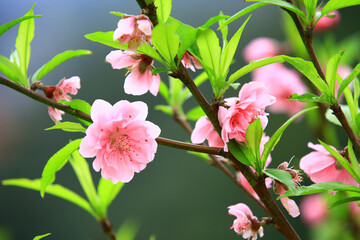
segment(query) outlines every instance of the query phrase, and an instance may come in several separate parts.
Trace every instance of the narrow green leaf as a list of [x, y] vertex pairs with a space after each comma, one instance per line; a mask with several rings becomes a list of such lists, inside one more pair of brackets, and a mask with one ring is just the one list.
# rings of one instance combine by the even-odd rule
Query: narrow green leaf
[[295, 13], [304, 21], [306, 21], [305, 14], [305, 13], [295, 6], [294, 5], [284, 1], [280, 0], [246, 0], [246, 2], [258, 2], [271, 4], [276, 5], [291, 11]]
[[258, 118], [249, 125], [246, 131], [245, 137], [247, 145], [252, 152], [255, 157], [256, 161], [256, 166], [257, 168], [261, 168], [263, 164], [259, 164], [260, 156], [260, 144], [263, 134], [263, 130], [260, 119]]
[[126, 44], [121, 44], [117, 41], [114, 41], [113, 38], [114, 31], [110, 31], [108, 32], [96, 32], [85, 35], [84, 37], [92, 41], [96, 42], [118, 49], [125, 50], [129, 50], [127, 46], [127, 42]]
[[323, 7], [321, 11], [321, 15], [323, 16], [330, 12], [334, 10], [343, 8], [358, 5], [360, 5], [360, 0], [348, 0], [344, 1], [334, 0], [329, 0], [325, 6]]
[[110, 14], [121, 17], [123, 17], [124, 15], [128, 15], [127, 14], [120, 12], [115, 11], [111, 11]]
[[[220, 29], [222, 36], [223, 44], [222, 49], [226, 49], [225, 48], [228, 43], [227, 39], [228, 33], [228, 27], [226, 24], [224, 27], [220, 28], [220, 27], [225, 21], [225, 19], [223, 19], [218, 22], [219, 27], [218, 30]], [[223, 14], [220, 10], [220, 15], [224, 15]]]
[[288, 126], [298, 117], [303, 114], [307, 112], [318, 108], [316, 105], [315, 107], [311, 107], [303, 110], [294, 115], [283, 124], [272, 136], [269, 140], [264, 146], [264, 150], [261, 157], [262, 167], [263, 168], [264, 168], [266, 161], [270, 153], [274, 148], [279, 141], [283, 133]]
[[78, 139], [71, 142], [66, 145], [51, 157], [46, 164], [42, 173], [41, 184], [40, 192], [42, 197], [44, 197], [45, 191], [47, 187], [55, 181], [55, 175], [67, 162], [69, 158], [74, 151], [79, 148], [80, 143], [82, 139]]
[[212, 160], [209, 156], [208, 154], [204, 153], [195, 152], [191, 151], [187, 151], [187, 153], [188, 153], [204, 160], [210, 162], [208, 161], [212, 161]]
[[219, 16], [215, 16], [209, 19], [206, 23], [199, 27], [200, 30], [204, 30], [209, 28], [211, 26], [217, 22], [221, 21], [222, 20], [231, 17], [227, 15], [217, 15]]
[[47, 74], [59, 65], [64, 62], [72, 58], [84, 55], [88, 55], [92, 54], [92, 52], [88, 50], [69, 50], [64, 52], [57, 55], [44, 65], [36, 71], [32, 78], [32, 82], [34, 82], [41, 79]]
[[21, 71], [21, 69], [16, 65], [17, 64], [10, 61], [10, 60], [5, 57], [0, 55], [0, 72], [1, 72], [11, 80], [16, 83], [24, 87], [26, 87], [28, 86], [28, 82], [26, 78]]
[[290, 173], [286, 171], [279, 169], [265, 169], [267, 170], [263, 170], [263, 173], [267, 175], [267, 176], [284, 184], [290, 189], [295, 189], [295, 185], [293, 181], [292, 182], [292, 177]]
[[[78, 206], [86, 211], [95, 217], [95, 214], [92, 209], [89, 203], [84, 199], [80, 196], [74, 192], [58, 184], [50, 184], [52, 185], [48, 185], [45, 191], [48, 194], [61, 198]], [[41, 191], [41, 179], [36, 179], [32, 180], [23, 178], [19, 179], [11, 179], [3, 180], [2, 183], [5, 186], [15, 186], [29, 189], [37, 191]]]
[[116, 239], [122, 240], [134, 240], [140, 228], [140, 226], [139, 222], [134, 219], [128, 219], [124, 221], [116, 233]]
[[19, 23], [26, 20], [33, 18], [42, 17], [41, 15], [28, 15], [30, 16], [25, 16], [14, 20], [0, 26], [0, 36], [2, 35], [10, 29]]
[[189, 32], [190, 33], [186, 35], [181, 42], [180, 45], [178, 52], [178, 60], [177, 65], [180, 63], [185, 53], [188, 49], [196, 40], [198, 29], [193, 29], [193, 30]]
[[105, 212], [106, 213], [109, 206], [118, 194], [124, 185], [124, 183], [120, 182], [114, 184], [109, 180], [102, 178], [101, 178], [99, 182], [97, 190], [100, 201], [103, 208], [104, 208]]
[[292, 65], [296, 68], [305, 76], [312, 82], [312, 84], [324, 94], [331, 95], [328, 93], [330, 93], [328, 85], [321, 78], [317, 72], [312, 62], [304, 60], [305, 59], [286, 56], [282, 55], [283, 59], [287, 62]]
[[170, 69], [174, 67], [175, 66], [174, 61], [174, 59], [177, 53], [179, 46], [179, 36], [175, 34], [176, 29], [178, 25], [176, 23], [170, 24], [172, 25], [158, 24], [152, 31], [152, 42], [153, 44], [157, 50], [165, 60], [167, 63], [166, 67]]
[[357, 65], [345, 79], [340, 85], [337, 95], [337, 99], [339, 99], [342, 93], [349, 84], [360, 74], [360, 64], [357, 64]]
[[72, 152], [72, 154], [69, 161], [78, 179], [83, 190], [96, 214], [99, 218], [106, 218], [106, 213], [102, 207], [101, 203], [96, 191], [91, 175], [88, 163], [87, 162], [79, 153], [78, 150]]
[[200, 117], [205, 115], [205, 114], [201, 107], [199, 106], [196, 107], [192, 109], [188, 112], [186, 114], [187, 119], [194, 121], [197, 121]]
[[316, 10], [317, 6], [317, 0], [308, 0], [303, 2], [306, 8], [306, 20], [307, 24], [308, 24], [312, 23], [315, 17]]
[[[29, 19], [21, 22], [19, 26], [18, 32], [18, 36], [17, 36], [15, 45], [17, 52], [19, 56], [20, 64], [20, 68], [24, 76], [27, 76], [27, 70], [30, 58], [31, 53], [30, 44], [34, 36], [34, 28], [35, 30], [34, 17]], [[30, 10], [24, 15], [24, 17], [29, 16], [33, 16], [33, 9], [35, 5], [35, 3]]]
[[181, 101], [180, 97], [182, 92], [183, 86], [182, 82], [180, 80], [169, 76], [169, 87], [170, 95], [169, 93], [170, 99], [169, 97], [169, 102], [172, 107], [181, 105]]
[[156, 105], [155, 108], [155, 110], [159, 110], [168, 115], [172, 115], [173, 114], [173, 110], [171, 106], [165, 105]]
[[[91, 105], [83, 100], [78, 99], [74, 99], [69, 102], [65, 101], [58, 101], [70, 106], [71, 108], [79, 110], [89, 115], [91, 114]], [[90, 126], [92, 123], [79, 118], [75, 118], [84, 124], [88, 126]]]
[[161, 63], [166, 66], [166, 64], [165, 62], [158, 53], [151, 45], [143, 43], [140, 48], [137, 49], [137, 52], [144, 54], [151, 57]]
[[360, 166], [358, 162], [357, 158], [354, 152], [352, 143], [349, 138], [348, 143], [348, 152], [351, 165], [351, 166], [354, 171], [356, 175], [360, 177]]
[[359, 205], [360, 197], [360, 196], [356, 196], [358, 197], [352, 197], [346, 198], [333, 202], [329, 207], [329, 208], [333, 208], [339, 205], [351, 202], [357, 201]]
[[323, 102], [322, 98], [314, 94], [310, 93], [306, 93], [301, 95], [297, 94], [292, 94], [292, 96], [287, 100], [294, 100], [302, 102], [312, 102], [316, 103], [319, 102]]
[[164, 72], [168, 72], [169, 70], [168, 69], [160, 68], [154, 68], [156, 69], [152, 70], [152, 75], [154, 75]]
[[172, 0], [155, 0], [156, 12], [159, 23], [166, 23], [169, 16], [170, 16], [172, 5]]
[[262, 60], [253, 61], [238, 70], [229, 77], [228, 82], [229, 84], [233, 83], [238, 79], [243, 76], [253, 71], [254, 70], [267, 65], [274, 63], [280, 62], [284, 62], [285, 60], [281, 57], [283, 56], [274, 56], [276, 57], [272, 57], [261, 59]]
[[47, 130], [49, 130], [60, 129], [67, 132], [81, 132], [85, 133], [86, 131], [86, 130], [81, 124], [72, 122], [60, 122], [55, 125], [49, 128], [44, 129]]
[[33, 240], [39, 240], [45, 238], [47, 236], [51, 235], [51, 233], [49, 233], [45, 234], [36, 236]]
[[226, 80], [225, 79], [228, 72], [238, 46], [242, 33], [245, 27], [251, 16], [250, 15], [247, 19], [237, 31], [223, 50], [221, 54], [220, 67], [220, 72], [222, 79]]
[[297, 196], [308, 195], [316, 193], [326, 192], [333, 191], [348, 191], [353, 192], [360, 193], [360, 188], [348, 184], [344, 184], [340, 182], [321, 182], [323, 183], [319, 183], [313, 184], [309, 186], [301, 186], [301, 187], [289, 190], [282, 195], [277, 198], [278, 199], [284, 197]]
[[331, 155], [337, 159], [337, 160], [346, 170], [356, 181], [360, 183], [360, 176], [357, 175], [352, 168], [349, 163], [347, 159], [346, 159], [334, 149], [332, 148], [328, 145], [320, 140], [318, 140], [321, 144]]
[[334, 97], [335, 97], [335, 78], [337, 73], [337, 69], [342, 56], [344, 52], [344, 50], [342, 50], [342, 51], [331, 58], [328, 62], [326, 69], [326, 79], [330, 89], [331, 96]]
[[220, 25], [218, 29], [219, 30], [223, 29], [226, 26], [232, 22], [245, 15], [263, 6], [269, 5], [271, 3], [255, 3], [243, 9], [238, 12], [222, 23]]
[[165, 99], [168, 104], [169, 102], [169, 91], [167, 86], [162, 80], [160, 83], [159, 92], [164, 98]]
[[[227, 144], [229, 151], [235, 156], [237, 160], [246, 165], [254, 167], [255, 160], [253, 155], [252, 157], [249, 155], [244, 153], [244, 152], [240, 145], [234, 140], [230, 140]], [[251, 156], [252, 154], [250, 150]]]

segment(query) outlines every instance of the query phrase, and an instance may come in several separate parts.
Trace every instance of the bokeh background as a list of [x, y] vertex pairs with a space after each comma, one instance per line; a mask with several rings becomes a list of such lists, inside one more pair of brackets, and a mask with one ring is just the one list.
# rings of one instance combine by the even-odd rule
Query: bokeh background
[[[125, 186], [110, 208], [109, 215], [115, 230], [127, 219], [137, 222], [139, 230], [136, 240], [148, 239], [153, 234], [160, 240], [174, 240], [193, 239], [200, 240], [237, 239], [241, 238], [228, 228], [232, 225], [233, 217], [227, 215], [227, 206], [242, 202], [248, 203], [256, 216], [263, 217], [265, 213], [250, 202], [247, 198], [222, 172], [194, 156], [182, 151], [159, 146], [155, 159], [141, 174], [137, 174], [132, 181]], [[162, 130], [161, 136], [188, 142], [189, 137], [170, 117], [154, 109], [155, 105], [164, 103], [160, 96], [155, 98], [150, 93], [140, 97], [126, 95], [123, 90], [123, 84], [125, 71], [114, 70], [104, 60], [111, 48], [86, 40], [83, 35], [98, 31], [110, 31], [115, 29], [119, 18], [110, 14], [112, 10], [137, 15], [140, 10], [135, 0], [105, 0], [101, 1], [85, 0], [37, 0], [34, 12], [44, 17], [35, 19], [35, 36], [32, 42], [32, 52], [29, 68], [29, 74], [34, 73], [38, 68], [57, 54], [66, 50], [85, 49], [91, 50], [94, 54], [73, 59], [61, 65], [43, 79], [44, 84], [55, 85], [60, 79], [75, 76], [80, 76], [82, 88], [75, 98], [83, 99], [91, 103], [96, 99], [104, 99], [112, 103], [125, 99], [132, 101], [141, 100], [147, 102], [150, 110], [149, 120], [160, 126]], [[43, 131], [54, 124], [47, 115], [47, 107], [3, 86], [0, 86], [0, 180], [12, 178], [39, 178], [47, 160], [71, 139], [80, 138], [81, 134], [73, 134], [56, 131]], [[103, 234], [100, 226], [88, 213], [69, 203], [49, 195], [42, 199], [38, 192], [14, 187], [5, 187], [0, 185], [0, 240], [15, 240], [31, 239], [38, 234], [53, 233], [45, 239], [108, 239]], [[201, 25], [221, 10], [224, 14], [232, 15], [249, 4], [236, 0], [209, 1], [173, 0], [173, 8], [171, 16], [196, 27]], [[281, 14], [279, 8], [268, 6], [256, 11], [246, 27], [236, 57], [237, 61], [232, 67], [232, 71], [244, 64], [241, 56], [243, 47], [254, 38], [262, 36], [283, 40], [284, 34], [281, 25]], [[307, 142], [315, 140], [303, 121], [298, 121], [289, 127], [278, 147], [272, 154], [272, 168], [295, 155], [292, 165], [297, 169], [300, 157], [309, 152], [306, 148]], [[29, 10], [34, 2], [27, 0], [0, 0], [0, 25], [22, 16]], [[356, 8], [352, 13], [350, 9], [342, 9], [342, 24], [334, 32], [339, 39], [353, 32], [351, 22], [359, 22], [359, 14], [353, 14], [360, 9]], [[66, 165], [57, 175], [56, 182], [84, 195], [70, 166]], [[14, 48], [17, 26], [0, 37], [0, 54], [8, 57]], [[269, 124], [266, 131], [270, 136], [288, 117], [284, 115], [269, 115]], [[305, 225], [298, 219], [290, 219], [300, 236], [304, 239], [309, 238]], [[265, 226], [265, 239], [280, 239], [284, 238], [271, 226]], [[231, 24], [229, 33], [230, 37], [242, 23], [244, 18]], [[203, 85], [202, 89], [208, 99], [212, 98], [207, 85]], [[92, 171], [95, 182], [100, 178], [100, 174]], [[191, 100], [185, 107], [190, 108], [195, 105]], [[68, 115], [64, 120], [74, 120]], [[166, 75], [162, 75], [162, 80], [167, 81]]]

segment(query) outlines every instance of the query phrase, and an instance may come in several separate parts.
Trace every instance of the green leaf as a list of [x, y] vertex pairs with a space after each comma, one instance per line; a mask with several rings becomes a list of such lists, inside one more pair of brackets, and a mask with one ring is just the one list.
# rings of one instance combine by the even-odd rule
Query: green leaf
[[212, 161], [208, 154], [204, 153], [189, 151], [186, 152], [188, 153], [204, 160], [209, 161], [207, 162]]
[[116, 233], [116, 239], [121, 240], [134, 240], [140, 228], [140, 226], [139, 222], [133, 219], [128, 219], [124, 221]]
[[355, 174], [358, 176], [360, 176], [360, 166], [357, 159], [353, 149], [353, 147], [352, 143], [349, 138], [348, 143], [348, 153], [352, 169], [353, 169]]
[[201, 107], [199, 106], [196, 107], [192, 109], [188, 112], [186, 114], [187, 119], [195, 121], [197, 121], [200, 117], [205, 115], [205, 114]]
[[284, 1], [280, 0], [246, 0], [246, 2], [258, 2], [271, 4], [276, 5], [291, 11], [297, 14], [302, 20], [306, 21], [305, 14], [305, 13], [295, 6], [294, 5]]
[[282, 56], [277, 56], [273, 57], [266, 58], [259, 60], [250, 62], [249, 64], [245, 66], [238, 70], [229, 77], [228, 82], [230, 84], [234, 82], [241, 77], [253, 71], [254, 70], [267, 65], [274, 63], [280, 62], [284, 62], [285, 61]]
[[164, 98], [165, 99], [168, 104], [169, 102], [169, 91], [167, 86], [162, 80], [160, 83], [159, 92]]
[[349, 84], [360, 74], [360, 64], [357, 64], [357, 65], [345, 79], [340, 85], [337, 95], [337, 99], [339, 99], [342, 93]]
[[330, 95], [329, 89], [327, 84], [321, 78], [317, 72], [312, 62], [304, 60], [304, 59], [286, 56], [282, 55], [283, 59], [287, 62], [292, 65], [296, 68], [305, 76], [311, 81], [313, 85], [315, 85], [317, 89], [318, 89], [324, 94]]
[[291, 189], [295, 189], [295, 185], [293, 181], [292, 182], [292, 177], [290, 173], [286, 171], [279, 169], [265, 169], [267, 170], [263, 170], [263, 173], [267, 175], [267, 176], [284, 184], [291, 190]]
[[176, 23], [170, 24], [172, 25], [158, 24], [152, 31], [152, 42], [156, 49], [161, 55], [165, 60], [167, 62], [166, 67], [170, 69], [171, 70], [175, 67], [174, 60], [178, 50], [179, 46], [179, 36], [175, 34], [176, 29], [178, 25]]
[[199, 27], [200, 30], [204, 30], [209, 28], [211, 26], [217, 22], [221, 21], [222, 20], [231, 17], [227, 15], [217, 15], [219, 16], [215, 16], [209, 19], [206, 23]]
[[90, 171], [89, 166], [86, 160], [79, 154], [78, 150], [75, 151], [74, 150], [69, 161], [79, 181], [81, 186], [85, 193], [88, 199], [98, 218], [106, 218], [106, 213], [102, 207], [101, 203], [96, 191], [91, 175]]
[[353, 192], [360, 193], [360, 188], [348, 184], [344, 184], [340, 182], [321, 182], [323, 183], [319, 183], [313, 184], [309, 186], [301, 186], [301, 187], [289, 190], [282, 195], [277, 198], [278, 199], [284, 197], [297, 196], [308, 195], [316, 193], [326, 192], [333, 191], [348, 191]]
[[143, 43], [140, 48], [138, 48], [136, 52], [138, 52], [142, 54], [144, 54], [158, 61], [164, 65], [166, 66], [166, 64], [165, 62], [158, 53], [153, 47], [147, 44]]
[[109, 180], [102, 178], [101, 178], [99, 182], [97, 190], [100, 201], [102, 206], [106, 213], [109, 206], [118, 194], [124, 185], [124, 183], [120, 182], [114, 184]]
[[[83, 198], [76, 193], [58, 184], [50, 184], [52, 185], [48, 185], [45, 191], [48, 194], [61, 198], [78, 206], [86, 211], [95, 217], [95, 214], [89, 203]], [[41, 191], [41, 179], [36, 179], [32, 180], [23, 178], [20, 179], [10, 179], [4, 180], [3, 179], [2, 184], [6, 186], [15, 186], [29, 189], [37, 191]]]
[[306, 20], [307, 24], [308, 24], [312, 23], [315, 17], [316, 10], [317, 6], [317, 0], [308, 0], [303, 2], [306, 8]]
[[227, 144], [229, 151], [235, 156], [237, 160], [244, 164], [248, 166], [254, 166], [255, 160], [250, 150], [250, 154], [244, 152], [245, 148], [243, 147], [238, 143], [234, 140], [230, 140]]
[[0, 26], [0, 36], [2, 35], [10, 29], [19, 23], [26, 20], [33, 18], [42, 17], [41, 15], [29, 15], [27, 16], [26, 16], [19, 18], [7, 23]]
[[159, 23], [166, 23], [168, 18], [169, 18], [171, 12], [172, 4], [172, 0], [155, 0], [156, 12]]
[[60, 129], [67, 132], [81, 132], [85, 133], [86, 131], [86, 130], [81, 124], [72, 122], [60, 122], [55, 125], [49, 128], [44, 129], [47, 130], [49, 130]]
[[255, 120], [248, 126], [248, 127], [246, 131], [245, 137], [247, 145], [252, 152], [255, 157], [256, 161], [256, 166], [257, 168], [261, 168], [263, 164], [259, 164], [260, 156], [260, 144], [263, 134], [263, 130], [260, 119], [259, 118]]
[[[228, 26], [226, 25], [220, 29], [222, 36], [223, 43], [222, 48], [223, 49], [225, 48], [228, 43], [227, 39], [228, 33]], [[220, 27], [225, 21], [225, 19], [223, 19], [218, 22], [219, 27], [218, 29], [218, 31]], [[220, 15], [222, 16], [223, 14], [220, 10]]]
[[[349, 124], [352, 129], [356, 129], [355, 127], [355, 123], [353, 122], [351, 114], [350, 109], [347, 105], [340, 105], [343, 112]], [[326, 119], [332, 123], [339, 126], [343, 126], [341, 124], [334, 114], [332, 114], [332, 110], [328, 108], [325, 114]]]
[[[74, 99], [69, 102], [65, 101], [58, 101], [64, 103], [70, 106], [70, 107], [74, 109], [79, 110], [89, 115], [91, 114], [91, 105], [88, 103], [82, 100], [78, 99]], [[90, 126], [92, 123], [76, 117], [77, 121], [78, 120], [87, 126]]]
[[165, 105], [156, 105], [155, 108], [155, 110], [159, 110], [166, 114], [171, 115], [173, 114], [173, 110], [171, 106]]
[[323, 103], [323, 99], [320, 97], [314, 94], [310, 93], [306, 93], [301, 95], [297, 94], [291, 94], [293, 95], [289, 98], [287, 99], [292, 101], [294, 100], [302, 102], [312, 102], [316, 103], [319, 102]]
[[[34, 36], [34, 28], [35, 30], [34, 17], [29, 19], [21, 22], [19, 26], [18, 32], [18, 36], [17, 36], [15, 45], [17, 52], [19, 56], [20, 64], [20, 68], [24, 76], [27, 76], [27, 70], [30, 58], [31, 53], [30, 44]], [[32, 7], [24, 16], [33, 16], [33, 9], [35, 5], [35, 3]], [[28, 83], [27, 88], [29, 85]]]
[[198, 29], [193, 29], [193, 30], [189, 32], [190, 33], [186, 35], [181, 42], [178, 52], [178, 59], [177, 66], [180, 63], [185, 53], [189, 48], [192, 44], [193, 45], [196, 40], [197, 36]]
[[352, 168], [349, 163], [347, 159], [346, 159], [334, 149], [332, 148], [328, 145], [320, 140], [318, 140], [321, 144], [331, 155], [337, 159], [337, 160], [356, 181], [360, 183], [360, 176], [357, 175]]
[[181, 105], [181, 100], [180, 98], [183, 87], [183, 86], [182, 82], [178, 79], [176, 79], [174, 78], [169, 76], [170, 93], [170, 97], [169, 102], [172, 107], [177, 106], [177, 107]]
[[313, 107], [307, 108], [301, 111], [294, 115], [289, 119], [277, 130], [276, 131], [269, 140], [264, 146], [264, 150], [261, 157], [262, 167], [263, 168], [264, 168], [266, 161], [270, 153], [274, 148], [279, 141], [283, 133], [288, 126], [298, 117], [303, 114], [307, 112], [319, 108], [317, 106]]
[[35, 240], [39, 240], [45, 238], [47, 236], [51, 235], [51, 233], [46, 233], [48, 234], [39, 235], [32, 239]]
[[120, 12], [115, 11], [111, 11], [110, 14], [121, 17], [123, 17], [124, 15], [128, 15], [127, 14]]
[[88, 34], [84, 36], [86, 38], [92, 41], [100, 43], [117, 49], [128, 50], [129, 50], [128, 47], [127, 43], [125, 44], [121, 44], [117, 41], [114, 41], [113, 38], [114, 31], [111, 31], [107, 32], [97, 32]]
[[321, 15], [323, 16], [330, 12], [334, 10], [343, 8], [358, 5], [360, 5], [360, 0], [348, 0], [344, 1], [334, 0], [329, 0], [325, 6], [323, 7], [321, 11]]
[[221, 54], [220, 67], [220, 73], [223, 80], [225, 80], [227, 74], [234, 57], [237, 48], [242, 34], [243, 30], [245, 27], [251, 16], [250, 15], [247, 19], [237, 31], [223, 50]]
[[64, 52], [57, 55], [44, 65], [36, 71], [32, 78], [32, 82], [34, 82], [41, 79], [47, 74], [59, 65], [64, 62], [72, 58], [84, 55], [88, 55], [92, 54], [92, 52], [88, 50], [69, 50]]
[[329, 208], [333, 208], [339, 205], [351, 202], [358, 201], [359, 203], [360, 199], [360, 196], [356, 196], [358, 197], [352, 197], [346, 198], [333, 202], [329, 207]]
[[69, 158], [74, 151], [79, 148], [81, 140], [83, 139], [78, 139], [71, 142], [66, 145], [51, 157], [46, 164], [42, 173], [40, 193], [43, 198], [47, 187], [55, 181], [55, 175], [67, 162]]
[[207, 74], [215, 91], [217, 88], [217, 83], [214, 81], [220, 79], [219, 65], [220, 63], [221, 49], [219, 45], [219, 40], [216, 34], [213, 30], [210, 29], [200, 30], [199, 29], [197, 37], [197, 44], [199, 48], [201, 58], [199, 60]]
[[18, 84], [24, 87], [28, 87], [28, 83], [27, 79], [23, 74], [18, 66], [5, 57], [0, 55], [0, 72], [1, 72], [11, 80], [17, 84]]
[[331, 58], [328, 62], [326, 69], [326, 79], [330, 89], [331, 96], [334, 97], [335, 97], [335, 78], [337, 73], [337, 69], [341, 58], [344, 52], [344, 50], [342, 50], [342, 51]]
[[218, 30], [222, 29], [226, 26], [232, 22], [245, 15], [263, 6], [269, 5], [271, 3], [255, 3], [243, 9], [238, 12], [222, 23], [220, 25], [218, 29]]
[[168, 72], [169, 70], [168, 69], [160, 68], [154, 68], [156, 69], [152, 70], [152, 75], [154, 75], [164, 72]]

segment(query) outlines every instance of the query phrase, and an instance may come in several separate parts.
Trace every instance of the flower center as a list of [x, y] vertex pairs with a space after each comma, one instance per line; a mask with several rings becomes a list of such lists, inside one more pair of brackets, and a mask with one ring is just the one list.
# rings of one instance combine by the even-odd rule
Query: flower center
[[128, 135], [121, 133], [120, 129], [119, 128], [115, 128], [117, 129], [113, 132], [109, 134], [109, 137], [111, 149], [121, 151], [129, 151], [131, 147], [131, 142]]

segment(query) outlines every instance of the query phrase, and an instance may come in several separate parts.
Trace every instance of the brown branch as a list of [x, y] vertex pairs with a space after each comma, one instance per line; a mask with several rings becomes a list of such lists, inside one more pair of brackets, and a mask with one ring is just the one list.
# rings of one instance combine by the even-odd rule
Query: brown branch
[[113, 231], [112, 225], [110, 221], [106, 219], [101, 219], [100, 222], [101, 225], [104, 233], [109, 236], [111, 240], [116, 240], [116, 237]]

